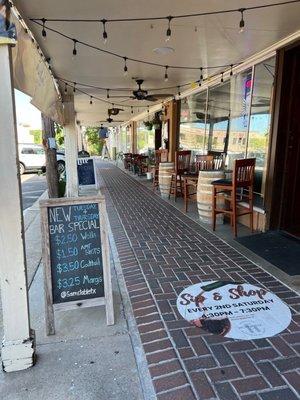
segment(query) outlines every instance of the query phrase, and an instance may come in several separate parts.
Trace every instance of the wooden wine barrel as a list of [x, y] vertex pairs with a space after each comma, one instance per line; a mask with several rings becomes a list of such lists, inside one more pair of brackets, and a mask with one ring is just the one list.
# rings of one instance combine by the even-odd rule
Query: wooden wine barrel
[[[224, 179], [225, 176], [223, 171], [211, 170], [202, 170], [204, 171], [199, 171], [199, 175], [197, 189], [197, 204], [200, 221], [208, 224], [212, 224], [212, 187], [211, 182], [220, 179]], [[219, 224], [223, 223], [224, 214], [218, 214], [217, 216], [216, 223]], [[224, 204], [224, 200], [223, 196], [219, 196], [217, 205], [222, 207]]]
[[171, 180], [172, 174], [174, 171], [174, 162], [165, 162], [159, 164], [159, 177], [158, 175], [160, 193], [162, 198], [168, 198], [170, 189]]

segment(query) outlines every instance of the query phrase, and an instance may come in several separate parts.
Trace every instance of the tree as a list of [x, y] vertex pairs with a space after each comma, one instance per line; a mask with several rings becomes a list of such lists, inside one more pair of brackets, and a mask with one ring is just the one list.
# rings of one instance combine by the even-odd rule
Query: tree
[[103, 146], [104, 146], [105, 140], [106, 139], [101, 139], [99, 136], [99, 128], [88, 127], [85, 133], [87, 141], [88, 152], [92, 155], [101, 155]]
[[63, 127], [60, 125], [56, 123], [54, 123], [55, 133], [55, 138], [58, 145], [61, 146], [64, 144], [64, 138]]
[[30, 130], [29, 132], [32, 136], [33, 134], [34, 139], [34, 143], [37, 144], [42, 144], [42, 130]]
[[55, 138], [55, 131], [54, 122], [48, 117], [42, 114], [43, 141], [44, 149], [45, 147], [46, 163], [46, 176], [48, 188], [48, 194], [49, 198], [58, 198], [58, 175], [57, 166], [56, 149], [48, 147], [48, 138]]

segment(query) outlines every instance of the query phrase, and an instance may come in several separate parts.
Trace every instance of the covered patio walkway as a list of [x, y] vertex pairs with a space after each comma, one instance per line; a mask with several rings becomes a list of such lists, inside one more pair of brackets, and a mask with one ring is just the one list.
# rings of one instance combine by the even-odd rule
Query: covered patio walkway
[[[273, 400], [277, 399], [292, 400], [298, 399], [300, 377], [298, 373], [300, 366], [299, 352], [300, 346], [300, 297], [268, 273], [214, 235], [210, 233], [135, 180], [111, 164], [99, 162], [97, 168], [101, 183], [101, 189], [106, 197], [109, 217], [134, 315], [155, 389], [159, 400], [190, 400], [194, 399], [247, 400]], [[212, 280], [220, 280], [252, 283], [274, 293], [290, 307], [293, 317], [293, 321], [286, 330], [273, 337], [248, 341], [238, 341], [211, 334], [192, 326], [179, 315], [176, 305], [177, 296], [186, 287], [199, 282]]]

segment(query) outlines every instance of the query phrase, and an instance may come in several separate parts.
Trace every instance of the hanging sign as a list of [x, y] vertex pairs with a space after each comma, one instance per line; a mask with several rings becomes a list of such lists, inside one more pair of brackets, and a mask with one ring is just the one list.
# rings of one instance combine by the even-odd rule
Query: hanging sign
[[229, 338], [249, 340], [274, 336], [288, 327], [291, 321], [291, 313], [289, 307], [284, 303], [274, 294], [262, 288], [246, 283], [237, 283], [229, 281], [211, 281], [207, 282], [203, 282], [188, 287], [181, 292], [177, 300], [177, 308], [182, 317], [189, 321], [195, 326], [212, 333], [221, 335]]
[[54, 334], [54, 311], [67, 309], [88, 307], [98, 305], [105, 305], [108, 325], [114, 324], [109, 254], [108, 236], [106, 224], [106, 212], [104, 198], [99, 196], [90, 197], [59, 199], [51, 199], [40, 202], [43, 245], [43, 258], [46, 295], [46, 316], [47, 334]]
[[78, 178], [79, 184], [80, 186], [95, 185], [96, 182], [95, 177], [96, 176], [95, 172], [95, 168], [94, 161], [92, 158], [88, 158], [84, 157], [85, 158], [80, 158], [77, 160]]
[[16, 42], [16, 29], [15, 24], [11, 23], [10, 16], [11, 18], [11, 6], [10, 1], [6, 0], [0, 0], [0, 44], [15, 44]]

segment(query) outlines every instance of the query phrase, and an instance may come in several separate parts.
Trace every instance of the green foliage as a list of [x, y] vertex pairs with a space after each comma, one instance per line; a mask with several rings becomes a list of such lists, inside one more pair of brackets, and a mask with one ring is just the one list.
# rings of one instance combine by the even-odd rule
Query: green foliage
[[64, 144], [64, 138], [63, 127], [60, 125], [56, 123], [55, 124], [55, 138], [58, 145], [61, 146]]
[[87, 142], [88, 152], [92, 155], [101, 155], [103, 146], [105, 142], [105, 139], [99, 138], [99, 128], [88, 127], [85, 134]]
[[42, 144], [42, 130], [30, 130], [30, 134], [33, 135], [34, 139], [34, 143], [37, 144]]

